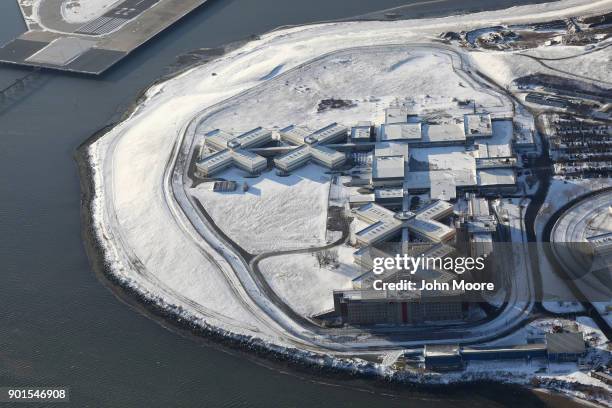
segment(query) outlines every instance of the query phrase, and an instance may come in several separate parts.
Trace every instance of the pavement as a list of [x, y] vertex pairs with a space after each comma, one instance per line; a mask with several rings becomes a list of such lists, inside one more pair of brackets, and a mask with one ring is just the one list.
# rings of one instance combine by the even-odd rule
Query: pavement
[[[30, 30], [0, 48], [0, 62], [17, 65], [32, 66], [87, 74], [100, 75], [141, 46], [197, 8], [205, 4], [208, 0], [126, 0], [94, 21], [83, 24], [73, 24], [65, 22], [61, 15], [61, 0], [42, 0], [39, 9], [40, 25], [42, 29], [33, 26]], [[75, 50], [75, 43], [87, 45]], [[25, 14], [27, 9], [21, 6]]]

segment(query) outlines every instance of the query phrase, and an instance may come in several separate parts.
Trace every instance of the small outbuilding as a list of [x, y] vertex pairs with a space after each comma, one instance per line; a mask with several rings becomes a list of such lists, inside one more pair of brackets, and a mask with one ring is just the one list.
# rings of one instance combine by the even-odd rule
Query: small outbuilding
[[576, 361], [585, 354], [586, 350], [583, 334], [579, 332], [560, 332], [558, 333], [547, 333], [546, 336], [547, 352], [549, 360], [557, 362]]

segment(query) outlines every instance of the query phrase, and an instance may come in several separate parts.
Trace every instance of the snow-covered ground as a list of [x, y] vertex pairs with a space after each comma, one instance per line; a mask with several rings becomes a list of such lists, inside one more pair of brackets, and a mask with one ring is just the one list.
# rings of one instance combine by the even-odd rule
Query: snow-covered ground
[[[577, 76], [581, 79], [591, 79], [595, 81], [609, 81], [610, 61], [612, 57], [612, 48], [608, 47], [580, 56], [585, 53], [585, 47], [550, 46], [552, 47], [542, 47], [526, 52], [495, 51], [479, 52], [472, 53], [473, 58], [485, 74], [494, 79], [503, 86], [511, 88], [513, 79], [536, 73], [568, 77]], [[545, 58], [562, 58], [568, 56], [579, 55], [573, 58], [554, 60], [542, 60], [542, 64], [527, 55]]]
[[[270, 127], [284, 127], [290, 124], [300, 124], [315, 129], [333, 122], [352, 125], [361, 120], [370, 120], [380, 124], [384, 119], [384, 109], [394, 102], [405, 102], [424, 114], [441, 111], [457, 116], [470, 111], [470, 107], [460, 108], [452, 99], [476, 99], [478, 104], [486, 106], [493, 111], [511, 108], [499, 96], [476, 88], [455, 72], [460, 63], [454, 55], [443, 50], [424, 47], [399, 45], [393, 46], [341, 51], [321, 58], [298, 69], [288, 70], [287, 64], [276, 64], [267, 73], [261, 66], [265, 61], [250, 61], [244, 66], [230, 66], [216, 74], [225, 78], [235, 78], [238, 74], [255, 83], [267, 82], [208, 118], [201, 125], [201, 131], [218, 128], [229, 131], [242, 130], [257, 126]], [[319, 101], [331, 98], [353, 101], [354, 106], [341, 109], [331, 109], [318, 112]], [[296, 57], [304, 51], [298, 48], [285, 51], [286, 57]], [[272, 79], [282, 73], [282, 82]]]
[[514, 79], [535, 73], [545, 73], [553, 75], [556, 72], [543, 66], [536, 61], [520, 54], [506, 51], [488, 51], [486, 52], [475, 52], [471, 54], [472, 57], [485, 74], [493, 79], [499, 84], [510, 89]]
[[561, 71], [588, 78], [595, 81], [604, 81], [611, 84], [610, 74], [612, 67], [612, 47], [607, 47], [605, 49], [572, 58], [564, 59], [556, 61], [546, 61], [546, 64]]
[[259, 265], [262, 272], [274, 290], [295, 310], [305, 316], [309, 316], [333, 309], [333, 301], [332, 294], [333, 290], [350, 289], [352, 279], [364, 272], [353, 264], [352, 255], [355, 249], [345, 245], [333, 250], [337, 255], [337, 265], [326, 265], [320, 266], [314, 253], [294, 254], [277, 256], [265, 259]]
[[64, 0], [61, 6], [61, 15], [66, 22], [75, 24], [84, 23], [95, 19], [101, 16], [109, 10], [115, 5], [121, 2], [121, 0]]
[[[208, 64], [196, 67], [170, 80], [153, 86], [131, 116], [90, 146], [89, 152], [94, 172], [93, 225], [112, 273], [147, 297], [164, 306], [178, 310], [190, 320], [225, 330], [228, 334], [252, 336], [279, 350], [286, 347], [325, 353], [357, 355], [366, 347], [379, 346], [389, 351], [405, 346], [377, 337], [339, 344], [332, 338], [310, 332], [292, 322], [273, 305], [261, 300], [254, 285], [243, 286], [244, 278], [236, 268], [240, 261], [219, 243], [202, 240], [168, 194], [166, 164], [175, 156], [177, 143], [192, 119], [204, 110], [213, 109], [219, 104], [228, 110], [218, 111], [205, 126], [242, 129], [258, 125], [281, 126], [294, 122], [306, 122], [311, 126], [332, 121], [379, 120], [382, 109], [393, 97], [412, 97], [426, 108], [428, 92], [435, 95], [431, 107], [456, 91], [501, 107], [501, 102], [492, 91], [485, 92], [450, 69], [451, 54], [460, 50], [431, 43], [421, 45], [443, 31], [458, 31], [466, 28], [527, 21], [541, 21], [610, 8], [611, 0], [593, 2], [566, 0], [559, 2], [515, 8], [511, 10], [415, 21], [336, 23], [297, 27], [270, 33]], [[467, 334], [464, 339], [485, 339], [526, 317], [526, 302], [518, 302], [508, 313]], [[358, 101], [355, 110], [315, 112], [315, 102], [329, 95]], [[323, 55], [353, 47], [373, 46], [373, 60], [360, 59], [361, 52], [343, 51], [329, 58], [329, 67], [300, 65]], [[513, 290], [523, 295], [531, 290], [529, 279], [520, 275]], [[268, 83], [278, 91], [277, 99], [258, 99], [265, 90], [257, 85]], [[342, 87], [339, 73], [364, 81], [359, 87]], [[521, 224], [516, 204], [511, 210], [514, 227], [522, 238]], [[248, 217], [248, 208], [233, 204], [232, 217]], [[385, 373], [375, 366], [364, 367], [363, 362], [352, 362], [354, 367]], [[325, 182], [306, 179], [304, 185], [318, 184], [327, 188]], [[516, 259], [517, 264], [525, 273], [524, 259]], [[238, 96], [232, 101], [221, 105], [221, 101]], [[284, 78], [291, 79], [290, 85], [284, 86]], [[313, 79], [313, 71], [321, 76]], [[365, 74], [358, 71], [369, 67]], [[235, 101], [242, 105], [239, 112]]]
[[588, 179], [566, 179], [555, 177], [551, 182], [547, 197], [540, 210], [536, 219], [536, 232], [539, 236], [542, 232], [545, 225], [549, 218], [560, 208], [575, 198], [593, 191], [608, 187], [612, 184], [612, 180], [608, 178]]
[[[278, 250], [311, 247], [325, 244], [328, 199], [329, 191], [329, 175], [325, 174], [322, 167], [309, 164], [286, 177], [278, 177], [274, 170], [268, 171], [256, 178], [244, 177], [244, 172], [234, 168], [216, 175], [238, 183], [238, 189], [234, 192], [220, 193], [211, 191], [209, 185], [201, 184], [190, 191], [196, 197], [218, 226], [237, 243], [251, 253], [267, 252]], [[242, 185], [245, 181], [249, 186], [248, 191], [242, 192]]]

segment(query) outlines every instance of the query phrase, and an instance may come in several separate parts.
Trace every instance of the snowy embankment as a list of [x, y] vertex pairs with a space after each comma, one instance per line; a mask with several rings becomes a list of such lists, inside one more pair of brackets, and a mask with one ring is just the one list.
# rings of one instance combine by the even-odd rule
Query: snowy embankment
[[[267, 34], [237, 50], [205, 65], [196, 67], [170, 80], [151, 87], [131, 116], [90, 146], [89, 158], [93, 168], [94, 195], [92, 205], [92, 223], [110, 273], [152, 301], [198, 324], [236, 338], [322, 365], [378, 375], [389, 375], [389, 368], [357, 360], [341, 360], [324, 355], [339, 346], [345, 347], [343, 352], [333, 352], [333, 356], [358, 355], [359, 351], [351, 351], [352, 342], [339, 344], [316, 333], [289, 331], [270, 315], [270, 308], [254, 304], [250, 293], [240, 285], [229, 264], [236, 260], [227, 258], [212, 246], [206, 247], [195, 239], [186, 222], [173, 216], [173, 203], [169, 202], [165, 190], [166, 166], [171, 158], [180, 136], [199, 112], [275, 78], [304, 63], [325, 54], [351, 47], [380, 46], [428, 41], [443, 31], [455, 31], [504, 22], [540, 21], [609, 8], [611, 1], [588, 2], [572, 0], [463, 16], [415, 21], [335, 23], [292, 28]], [[401, 80], [416, 88], [396, 89], [400, 95], [426, 85], [418, 76], [437, 74], [406, 62], [397, 72], [407, 70], [416, 76]], [[244, 111], [244, 119], [261, 121], [272, 120], [267, 116], [285, 105], [261, 101], [257, 109]], [[506, 318], [491, 323], [474, 337], [486, 336], [508, 325]], [[391, 351], [399, 347], [387, 341], [375, 339], [355, 345], [361, 347], [373, 345]], [[305, 89], [295, 86], [284, 103], [291, 103]], [[354, 117], [362, 121], [365, 112], [374, 117], [379, 110], [354, 111]], [[314, 112], [296, 111], [296, 122]], [[317, 121], [328, 121], [335, 115], [325, 113]], [[525, 319], [520, 310], [516, 310], [511, 319]], [[369, 110], [376, 102], [371, 100], [360, 106]], [[391, 81], [386, 85], [389, 95], [394, 85]], [[243, 116], [235, 114], [234, 123]], [[380, 67], [390, 67], [387, 60]]]
[[[582, 80], [587, 79], [598, 82], [603, 81], [609, 83], [610, 60], [612, 56], [612, 48], [609, 42], [599, 44], [595, 51], [587, 46], [556, 46], [540, 47], [536, 49], [527, 51], [492, 51], [473, 53], [473, 57], [485, 74], [503, 86], [512, 89], [512, 83], [513, 79], [529, 75], [535, 72], [556, 76], [569, 77], [577, 77]], [[542, 58], [540, 61], [530, 57]]]

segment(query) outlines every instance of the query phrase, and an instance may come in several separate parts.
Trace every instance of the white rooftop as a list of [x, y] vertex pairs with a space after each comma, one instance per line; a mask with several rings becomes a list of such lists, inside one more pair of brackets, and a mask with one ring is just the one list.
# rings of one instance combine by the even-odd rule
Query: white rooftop
[[369, 140], [370, 138], [370, 132], [371, 126], [370, 122], [361, 122], [351, 129], [351, 139], [365, 140]]
[[432, 182], [443, 182], [450, 177], [452, 177], [456, 186], [460, 187], [477, 185], [476, 172], [471, 170], [435, 170], [431, 171], [423, 171], [407, 172], [406, 181], [408, 188], [419, 189], [429, 189]]
[[448, 143], [455, 142], [459, 143], [461, 142], [465, 142], [466, 138], [462, 124], [439, 124], [435, 125], [423, 125], [423, 142], [435, 143], [448, 142]]
[[397, 142], [382, 142], [376, 143], [375, 150], [375, 156], [393, 156], [402, 155], [408, 158], [408, 147], [405, 143]]
[[516, 178], [513, 169], [499, 168], [494, 169], [486, 169], [478, 170], [478, 183], [480, 186], [501, 185], [505, 185], [516, 184]]
[[379, 221], [385, 219], [393, 219], [395, 214], [394, 212], [379, 205], [372, 203], [363, 206], [355, 210], [355, 213], [357, 217], [367, 222], [374, 222]]
[[492, 136], [493, 132], [491, 118], [490, 114], [465, 114], [464, 117], [464, 129], [466, 137], [481, 137]]
[[445, 200], [451, 200], [456, 199], [456, 190], [457, 186], [456, 184], [454, 175], [448, 172], [441, 172], [435, 172], [434, 177], [430, 177], [430, 196], [432, 199]]
[[420, 140], [422, 137], [421, 122], [417, 122], [415, 123], [401, 123], [385, 124], [381, 125], [381, 132], [380, 137], [381, 141], [410, 140]]
[[484, 198], [480, 197], [472, 196], [469, 201], [468, 204], [470, 215], [477, 217], [484, 216], [489, 216], [490, 214], [488, 201]]
[[290, 125], [280, 130], [279, 132], [282, 138], [294, 144], [303, 144], [306, 137], [313, 133], [311, 131], [303, 126]]
[[372, 179], [391, 179], [404, 178], [404, 165], [405, 161], [404, 156], [380, 156], [375, 158], [372, 169]]

